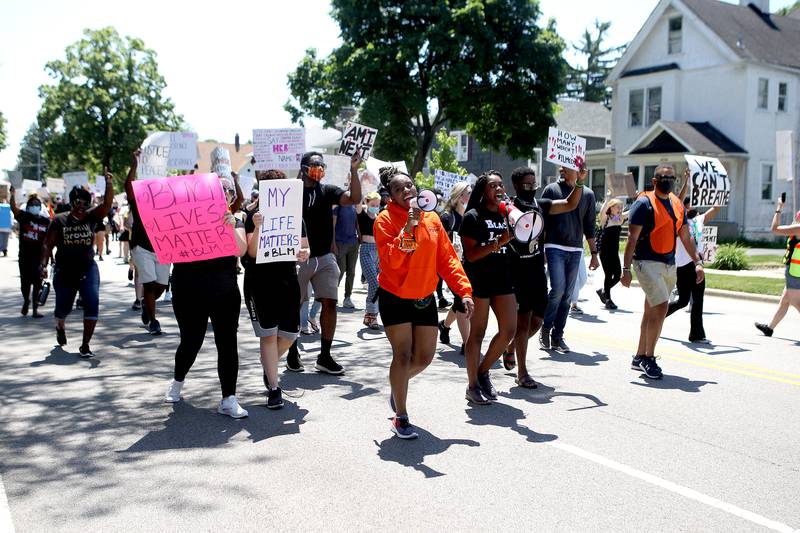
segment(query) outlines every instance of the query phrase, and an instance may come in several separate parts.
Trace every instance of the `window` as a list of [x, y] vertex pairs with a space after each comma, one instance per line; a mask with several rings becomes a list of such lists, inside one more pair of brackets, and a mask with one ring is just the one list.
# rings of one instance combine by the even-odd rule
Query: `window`
[[668, 54], [677, 54], [682, 52], [682, 17], [675, 17], [670, 19], [669, 18], [668, 45]]
[[769, 84], [768, 79], [763, 78], [759, 78], [758, 83], [758, 96], [757, 107], [760, 109], [768, 109], [769, 91]]
[[787, 109], [788, 83], [782, 82], [778, 86], [778, 111], [786, 111]]
[[460, 162], [469, 160], [469, 145], [468, 136], [465, 132], [459, 131], [451, 132], [451, 136], [456, 138], [457, 142], [455, 148], [457, 162], [458, 160]]
[[762, 200], [772, 200], [773, 182], [773, 164], [766, 164], [762, 163], [761, 168], [761, 181], [762, 189], [761, 196]]
[[629, 123], [630, 127], [638, 127], [643, 125], [644, 94], [643, 89], [631, 90], [629, 96]]
[[651, 126], [661, 118], [661, 98], [662, 92], [661, 87], [655, 87], [653, 88], [649, 88], [647, 92], [647, 126]]
[[606, 195], [606, 185], [605, 187], [606, 180], [605, 176], [606, 172], [605, 168], [593, 168], [590, 172], [590, 180], [591, 188], [595, 195], [595, 199], [600, 202], [603, 202]]
[[653, 190], [652, 178], [654, 177], [656, 169], [658, 168], [658, 165], [653, 165], [644, 167], [644, 171], [643, 190], [648, 191]]

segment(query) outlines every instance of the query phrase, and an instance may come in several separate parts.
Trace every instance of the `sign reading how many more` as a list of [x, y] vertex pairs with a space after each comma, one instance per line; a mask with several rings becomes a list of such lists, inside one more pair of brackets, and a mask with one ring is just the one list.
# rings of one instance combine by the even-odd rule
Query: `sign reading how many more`
[[466, 179], [465, 178], [456, 173], [449, 172], [436, 169], [438, 170], [434, 170], [434, 181], [435, 187], [441, 190], [443, 197], [447, 198], [450, 194], [450, 192], [455, 184]]
[[571, 169], [576, 170], [585, 165], [586, 151], [586, 139], [571, 133], [550, 126], [548, 134], [547, 153], [546, 160], [550, 163]]
[[142, 144], [141, 148], [142, 152], [138, 163], [138, 178], [143, 179], [150, 179], [165, 176], [169, 169], [186, 170], [193, 170], [198, 158], [197, 145], [197, 134], [189, 132], [156, 132], [149, 135]]
[[360, 158], [366, 162], [369, 158], [379, 130], [373, 128], [352, 122], [348, 122], [344, 132], [338, 153], [346, 156], [351, 157], [358, 152]]
[[232, 226], [223, 223], [228, 208], [220, 180], [214, 173], [164, 177], [133, 182], [133, 188], [139, 213], [148, 236], [160, 263], [164, 264], [190, 262], [229, 256], [235, 256], [239, 253]]
[[274, 169], [285, 170], [299, 170], [301, 158], [306, 148], [305, 128], [285, 128], [281, 129], [253, 129], [253, 153], [256, 160], [255, 169], [261, 171]]
[[301, 246], [302, 208], [302, 181], [294, 179], [285, 180], [263, 180], [259, 182], [259, 212], [263, 215], [264, 220], [259, 232], [258, 250], [256, 257], [256, 263], [265, 263], [295, 261]]
[[718, 159], [701, 156], [684, 155], [689, 167], [690, 207], [704, 207], [727, 206], [730, 199], [731, 186], [726, 169]]

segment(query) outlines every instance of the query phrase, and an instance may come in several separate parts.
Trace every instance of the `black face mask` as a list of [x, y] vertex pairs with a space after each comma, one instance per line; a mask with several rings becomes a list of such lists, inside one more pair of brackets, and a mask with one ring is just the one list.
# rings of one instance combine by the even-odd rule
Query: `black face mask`
[[535, 195], [536, 190], [522, 190], [517, 193], [518, 197], [522, 200], [529, 203], [534, 201]]
[[663, 194], [667, 194], [671, 192], [673, 188], [673, 181], [669, 180], [658, 180], [655, 185], [657, 190]]
[[695, 218], [698, 214], [698, 211], [695, 209], [691, 209], [687, 212], [687, 216], [690, 220], [691, 219]]

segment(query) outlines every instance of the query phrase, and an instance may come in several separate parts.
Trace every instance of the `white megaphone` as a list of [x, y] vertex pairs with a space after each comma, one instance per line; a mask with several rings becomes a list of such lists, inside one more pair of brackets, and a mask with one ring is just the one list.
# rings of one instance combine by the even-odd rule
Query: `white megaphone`
[[500, 213], [507, 218], [516, 239], [521, 242], [529, 242], [538, 238], [542, 231], [544, 226], [542, 217], [535, 211], [524, 212], [515, 207], [512, 202], [501, 202], [499, 208]]
[[[438, 204], [438, 199], [435, 193], [430, 190], [422, 190], [417, 197], [411, 198], [410, 203], [410, 208], [418, 208], [425, 212], [433, 212]], [[413, 226], [418, 225], [418, 220], [413, 221]]]

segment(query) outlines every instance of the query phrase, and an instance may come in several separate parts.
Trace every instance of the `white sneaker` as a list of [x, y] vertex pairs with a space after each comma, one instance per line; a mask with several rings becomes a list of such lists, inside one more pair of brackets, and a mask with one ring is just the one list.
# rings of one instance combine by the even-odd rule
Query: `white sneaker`
[[180, 382], [172, 379], [168, 390], [165, 396], [164, 401], [168, 403], [175, 403], [181, 401], [181, 392], [184, 382]]
[[243, 418], [248, 416], [248, 412], [239, 405], [235, 395], [232, 395], [221, 400], [218, 409], [218, 413], [236, 418]]
[[161, 301], [166, 302], [171, 302], [172, 298], [171, 293], [172, 292], [168, 290], [164, 292], [163, 300]]
[[353, 309], [356, 307], [355, 306], [350, 298], [345, 298], [343, 302], [343, 307], [349, 309]]

